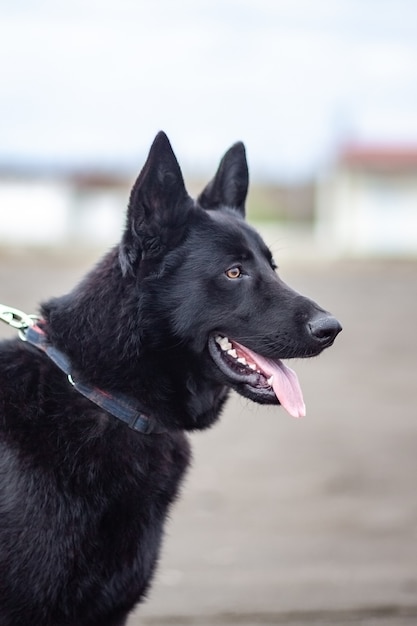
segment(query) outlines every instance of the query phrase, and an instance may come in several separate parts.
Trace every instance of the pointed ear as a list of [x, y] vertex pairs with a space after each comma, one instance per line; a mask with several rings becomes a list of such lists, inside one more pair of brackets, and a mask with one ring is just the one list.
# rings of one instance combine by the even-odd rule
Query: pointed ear
[[178, 244], [183, 235], [186, 219], [187, 208], [191, 201], [186, 191], [180, 167], [165, 133], [159, 131], [152, 145], [146, 162], [131, 191], [127, 215], [127, 225], [120, 246], [119, 257], [123, 273], [134, 272], [136, 265], [142, 260], [156, 260], [162, 257], [165, 252]]
[[205, 188], [198, 198], [198, 202], [202, 208], [209, 209], [216, 209], [222, 206], [227, 206], [237, 209], [244, 217], [245, 213], [245, 204], [248, 188], [249, 179], [245, 148], [243, 142], [238, 142], [231, 147], [225, 154], [221, 161], [216, 174], [212, 180]]

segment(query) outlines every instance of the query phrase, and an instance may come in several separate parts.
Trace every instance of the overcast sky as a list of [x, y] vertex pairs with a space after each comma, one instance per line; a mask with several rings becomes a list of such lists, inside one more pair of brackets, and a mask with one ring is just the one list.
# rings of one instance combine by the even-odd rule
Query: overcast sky
[[133, 168], [140, 166], [154, 134], [160, 129], [165, 129], [186, 172], [211, 171], [226, 148], [240, 138], [246, 143], [252, 174], [290, 178], [311, 175], [326, 161], [341, 141], [417, 144], [417, 0], [70, 0], [0, 0], [0, 163], [38, 161], [59, 164], [121, 164]]

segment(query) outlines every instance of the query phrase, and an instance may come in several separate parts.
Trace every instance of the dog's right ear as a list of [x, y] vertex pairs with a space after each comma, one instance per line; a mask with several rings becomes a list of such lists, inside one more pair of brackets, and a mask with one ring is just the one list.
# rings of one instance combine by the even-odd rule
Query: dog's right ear
[[192, 201], [187, 193], [180, 168], [167, 136], [161, 131], [157, 135], [152, 145], [146, 162], [131, 191], [127, 215], [127, 222], [119, 250], [119, 256], [123, 274], [130, 272], [134, 273], [138, 264], [143, 260], [155, 261], [162, 257], [166, 250], [175, 247], [183, 235], [186, 219], [186, 208]]

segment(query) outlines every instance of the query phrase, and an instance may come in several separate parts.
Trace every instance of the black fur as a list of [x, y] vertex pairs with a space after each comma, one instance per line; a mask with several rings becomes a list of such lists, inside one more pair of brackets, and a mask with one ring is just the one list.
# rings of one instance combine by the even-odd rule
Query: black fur
[[[176, 496], [191, 453], [184, 431], [209, 427], [219, 416], [230, 387], [258, 402], [278, 403], [274, 395], [226, 373], [213, 358], [213, 333], [228, 336], [267, 358], [311, 357], [330, 345], [340, 329], [337, 322], [316, 305], [282, 283], [275, 272], [271, 254], [257, 233], [243, 221], [248, 175], [244, 147], [240, 142], [227, 151], [213, 180], [195, 203], [187, 194], [181, 172], [166, 135], [159, 133], [132, 191], [123, 239], [72, 292], [42, 305], [43, 324], [50, 342], [69, 357], [82, 380], [112, 393], [122, 392], [137, 400], [144, 413], [153, 417], [168, 432], [148, 435], [137, 433], [76, 392], [63, 374], [42, 352], [18, 339], [1, 343], [0, 363], [0, 626], [122, 626], [129, 612], [147, 591], [155, 568], [168, 509]], [[232, 278], [225, 273], [236, 266], [241, 276]]]

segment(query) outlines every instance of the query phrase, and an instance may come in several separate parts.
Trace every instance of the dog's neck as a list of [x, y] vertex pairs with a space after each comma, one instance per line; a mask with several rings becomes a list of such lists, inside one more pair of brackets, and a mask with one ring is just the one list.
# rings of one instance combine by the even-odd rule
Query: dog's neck
[[79, 381], [70, 361], [66, 355], [49, 343], [46, 333], [42, 328], [42, 319], [36, 324], [30, 326], [20, 334], [20, 338], [39, 349], [51, 359], [55, 364], [68, 377], [68, 383], [72, 385], [76, 391], [114, 417], [126, 424], [133, 430], [145, 434], [161, 434], [167, 430], [160, 427], [154, 419], [143, 412], [137, 402], [124, 395], [110, 393], [84, 382]]

